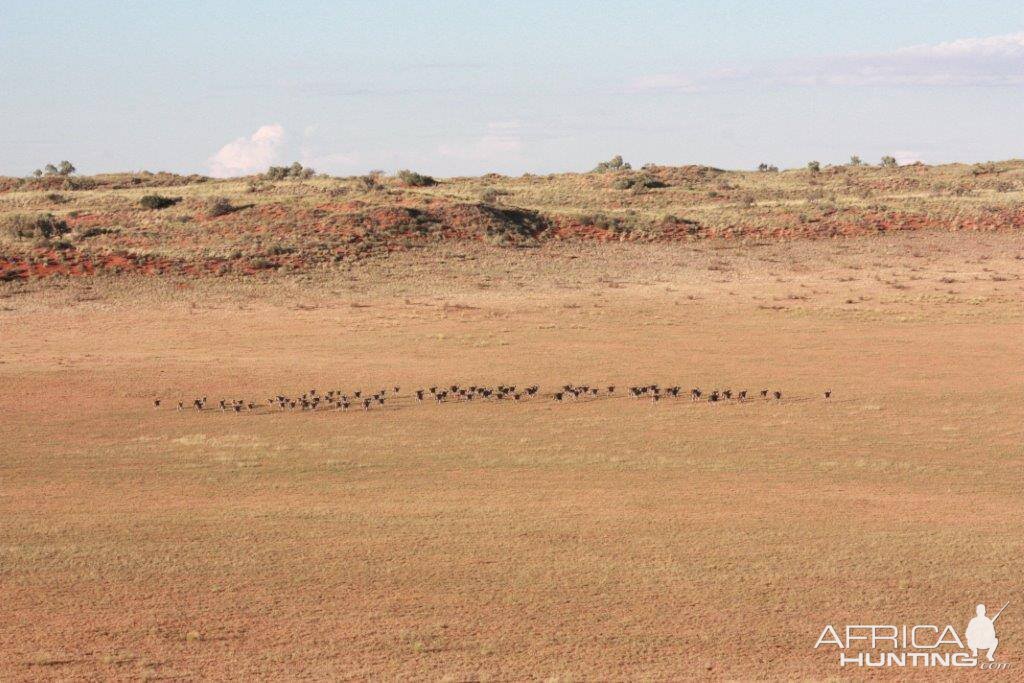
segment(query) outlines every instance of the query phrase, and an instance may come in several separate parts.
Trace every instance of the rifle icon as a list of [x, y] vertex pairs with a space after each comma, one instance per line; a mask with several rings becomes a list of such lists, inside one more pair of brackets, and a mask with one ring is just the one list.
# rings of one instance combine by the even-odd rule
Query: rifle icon
[[991, 619], [992, 623], [994, 623], [1009, 604], [1009, 600], [1008, 602], [1004, 604], [1002, 608], [997, 612], [995, 616]]

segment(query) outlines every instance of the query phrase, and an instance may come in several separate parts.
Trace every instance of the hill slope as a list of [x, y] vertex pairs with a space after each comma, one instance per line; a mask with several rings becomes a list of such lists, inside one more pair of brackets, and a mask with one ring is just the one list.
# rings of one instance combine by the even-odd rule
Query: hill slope
[[[693, 166], [510, 178], [496, 175], [441, 180], [429, 186], [408, 186], [399, 179], [378, 176], [271, 180], [257, 176], [227, 180], [160, 173], [116, 174], [85, 177], [0, 178], [0, 280], [126, 272], [179, 275], [240, 274], [317, 269], [453, 240], [483, 241], [502, 246], [536, 246], [550, 240], [627, 241], [820, 238], [908, 230], [1017, 230], [1024, 226], [1024, 161], [887, 168], [864, 166], [827, 167], [820, 171], [740, 172]], [[164, 208], [146, 208], [141, 199], [150, 194], [170, 200]]]

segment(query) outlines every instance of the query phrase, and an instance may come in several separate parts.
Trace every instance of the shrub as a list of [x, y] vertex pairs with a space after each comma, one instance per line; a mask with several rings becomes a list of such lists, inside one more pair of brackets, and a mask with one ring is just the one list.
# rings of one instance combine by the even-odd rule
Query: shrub
[[216, 217], [228, 214], [236, 209], [227, 198], [221, 197], [210, 197], [206, 203], [205, 212], [208, 217]]
[[114, 227], [103, 227], [95, 226], [86, 229], [77, 234], [77, 239], [81, 240], [108, 234], [117, 234], [120, 232], [120, 228]]
[[169, 207], [179, 202], [181, 198], [176, 198], [166, 197], [156, 194], [149, 194], [140, 198], [139, 203], [144, 209], [157, 210]]
[[882, 157], [881, 162], [881, 166], [885, 168], [896, 168], [898, 165], [897, 160], [892, 156], [887, 155]]
[[369, 192], [379, 189], [380, 185], [379, 180], [380, 174], [372, 171], [371, 173], [357, 177], [356, 181], [358, 189]]
[[256, 270], [264, 270], [269, 269], [273, 267], [273, 263], [269, 260], [261, 257], [257, 257], [250, 261], [250, 267]]
[[819, 173], [821, 169], [820, 168], [820, 163], [817, 161], [811, 161], [807, 163], [807, 168], [810, 173]]
[[612, 231], [618, 233], [624, 233], [632, 231], [636, 226], [636, 215], [631, 212], [623, 216], [611, 216], [605, 213], [583, 214], [578, 218], [580, 225], [599, 228]]
[[43, 169], [37, 169], [32, 173], [36, 178], [44, 175], [54, 175], [67, 176], [73, 174], [76, 170], [73, 164], [67, 160], [63, 160], [57, 164], [46, 164]]
[[849, 166], [861, 166], [863, 163], [860, 157], [856, 155], [850, 156]]
[[57, 193], [46, 193], [45, 198], [50, 202], [56, 204], [60, 204], [64, 203], [68, 200], [64, 195]]
[[413, 187], [423, 187], [436, 185], [437, 181], [433, 178], [407, 169], [398, 170], [397, 176], [401, 183], [406, 186]]
[[592, 172], [599, 173], [619, 171], [632, 169], [631, 165], [623, 160], [622, 155], [616, 155], [609, 160], [610, 161], [601, 162], [594, 168]]
[[95, 188], [97, 186], [97, 182], [92, 178], [88, 177], [77, 177], [70, 176], [66, 177], [65, 176], [60, 189], [73, 191], [78, 190], [87, 190]]
[[645, 189], [658, 188], [665, 187], [665, 184], [656, 178], [646, 173], [639, 173], [617, 179], [613, 184], [614, 189], [641, 191]]
[[762, 162], [758, 167], [758, 172], [778, 172], [778, 167], [776, 166], [767, 164]]
[[303, 179], [311, 178], [315, 173], [315, 169], [303, 167], [300, 163], [296, 161], [289, 166], [271, 166], [263, 176], [268, 180]]
[[480, 202], [487, 204], [494, 204], [501, 203], [503, 197], [510, 196], [513, 192], [503, 189], [487, 187], [480, 191]]
[[18, 239], [48, 239], [62, 235], [69, 231], [66, 221], [56, 218], [50, 213], [33, 216], [18, 214], [6, 217], [2, 222], [4, 230], [9, 236]]

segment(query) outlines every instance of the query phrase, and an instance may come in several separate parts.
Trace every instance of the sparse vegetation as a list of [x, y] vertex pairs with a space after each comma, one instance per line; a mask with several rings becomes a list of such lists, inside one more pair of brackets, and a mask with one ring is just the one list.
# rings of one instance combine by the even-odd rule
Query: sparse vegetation
[[151, 194], [142, 196], [139, 203], [142, 208], [153, 210], [157, 210], [169, 207], [181, 201], [181, 197], [167, 197], [156, 194]]
[[359, 189], [365, 192], [375, 191], [381, 188], [381, 184], [380, 180], [383, 174], [381, 171], [371, 171], [371, 172], [356, 178], [356, 182]]
[[819, 173], [821, 170], [820, 163], [817, 161], [810, 161], [807, 165], [807, 169], [810, 173], [815, 174]]
[[666, 187], [664, 183], [648, 173], [644, 172], [624, 176], [617, 179], [613, 184], [613, 188], [621, 190], [626, 190], [641, 191], [647, 189], [659, 188]]
[[437, 184], [437, 182], [433, 177], [415, 172], [407, 169], [397, 171], [396, 176], [401, 183], [408, 187], [429, 187]]
[[882, 156], [881, 163], [882, 168], [896, 168], [898, 165], [897, 160], [892, 156]]
[[76, 172], [76, 169], [72, 163], [65, 159], [57, 164], [46, 164], [43, 169], [37, 169], [33, 172], [33, 176], [37, 177], [58, 175], [61, 176], [68, 176]]
[[[976, 599], [953, 597], [981, 585], [1000, 607], [1020, 584], [1021, 571], [1007, 551], [1024, 533], [1019, 476], [1019, 376], [1005, 369], [1024, 353], [1019, 327], [1022, 242], [1019, 233], [931, 233], [851, 240], [714, 240], [707, 243], [605, 246], [552, 242], [537, 250], [437, 243], [424, 253], [367, 246], [358, 265], [302, 272], [302, 260], [326, 245], [337, 210], [318, 208], [325, 197], [306, 194], [277, 202], [252, 226], [190, 226], [185, 234], [219, 259], [164, 282], [148, 276], [18, 282], [25, 268], [43, 272], [80, 257], [77, 250], [38, 249], [29, 265], [1, 263], [0, 335], [4, 348], [3, 557], [0, 609], [12, 655], [0, 660], [0, 679], [370, 679], [755, 680], [838, 678], [834, 656], [811, 647], [830, 613], [904, 615], [911, 590], [914, 613], [967, 621]], [[667, 190], [635, 200], [584, 177], [487, 183], [516, 189], [515, 201], [584, 191], [585, 204], [635, 204], [640, 225], [659, 220], [668, 192], [696, 198], [679, 172]], [[191, 244], [176, 244], [169, 214], [127, 223], [89, 262], [127, 268], [146, 229], [162, 239], [149, 273]], [[752, 219], [735, 201], [752, 187], [803, 195], [805, 172], [769, 179], [753, 172], [730, 179], [729, 202], [678, 206], [688, 216]], [[415, 400], [417, 387], [448, 384], [539, 383], [539, 400]], [[282, 410], [264, 402], [275, 394], [334, 390], [388, 391], [386, 406]], [[626, 399], [634, 382], [751, 390], [748, 401], [718, 405], [684, 398]], [[467, 201], [480, 182], [425, 193], [434, 204], [455, 193], [473, 226], [489, 216]], [[565, 381], [589, 382], [602, 396], [556, 403], [552, 396]], [[374, 226], [391, 198], [374, 195], [355, 208]], [[140, 212], [137, 189], [101, 193], [114, 206]], [[237, 199], [245, 179], [195, 189], [195, 202], [211, 190]], [[236, 413], [216, 407], [222, 397], [250, 398], [262, 405]], [[697, 625], [702, 647], [679, 648], [679, 634]], [[138, 619], [101, 598], [113, 592], [141, 611]], [[762, 400], [760, 387], [782, 388], [784, 400]], [[628, 627], [608, 637], [609, 614]], [[298, 251], [270, 256], [277, 239]], [[190, 401], [209, 394], [209, 405], [196, 413]], [[1006, 627], [1007, 659], [1017, 645]], [[115, 254], [110, 242], [136, 245]], [[864, 168], [876, 184], [887, 174]]]
[[209, 217], [219, 217], [233, 212], [235, 208], [229, 199], [219, 196], [208, 198], [205, 204], [205, 214]]
[[511, 193], [506, 190], [502, 190], [497, 188], [489, 187], [480, 191], [480, 201], [486, 204], [496, 204], [502, 201], [502, 198], [510, 195]]
[[288, 166], [271, 166], [263, 176], [266, 180], [275, 181], [290, 179], [307, 179], [313, 177], [315, 173], [314, 169], [305, 167], [297, 161]]
[[41, 239], [45, 240], [61, 236], [69, 231], [66, 221], [56, 218], [50, 213], [37, 215], [15, 214], [0, 219], [0, 226], [5, 234], [14, 239]]
[[87, 228], [76, 234], [76, 238], [79, 240], [83, 240], [102, 235], [121, 233], [121, 228], [111, 227], [107, 227], [95, 226], [93, 227]]
[[[931, 166], [914, 173], [897, 173], [866, 164], [851, 172], [775, 173], [766, 162], [755, 172], [724, 171], [702, 166], [649, 166], [645, 171], [621, 170], [606, 175], [552, 174], [546, 176], [457, 178], [412, 192], [399, 191], [400, 178], [383, 179], [376, 172], [362, 177], [287, 181], [283, 183], [253, 177], [219, 180], [169, 174], [124, 173], [82, 177], [0, 178], [0, 217], [11, 214], [41, 215], [75, 202], [58, 215], [74, 228], [75, 254], [48, 266], [46, 272], [83, 272], [73, 264], [81, 260], [92, 264], [85, 273], [117, 268], [122, 272], [215, 272], [228, 259], [227, 273], [251, 272], [250, 259], [263, 258], [296, 271], [316, 270], [326, 264], [348, 264], [447, 239], [521, 245], [555, 239], [608, 239], [610, 231], [624, 240], [784, 239], [913, 230], [952, 230], [1019, 231], [1024, 229], [1024, 162], [1010, 161], [984, 164]], [[23, 265], [7, 269], [5, 279], [31, 277], [37, 271], [22, 266], [37, 258], [35, 239], [13, 238], [4, 230], [6, 262]], [[220, 252], [221, 229], [195, 230], [195, 220], [228, 215], [236, 246], [255, 242], [238, 257]], [[276, 257], [258, 246], [262, 242], [288, 244], [297, 252]], [[191, 211], [155, 209], [178, 197]], [[110, 249], [131, 246], [131, 258], [109, 258]], [[74, 195], [61, 189], [67, 182], [79, 188]], [[146, 263], [154, 258], [164, 262], [158, 269]], [[43, 235], [43, 231], [20, 229], [24, 234]], [[665, 224], [667, 215], [680, 218]]]
[[616, 155], [609, 160], [604, 162], [600, 162], [592, 171], [594, 173], [600, 173], [622, 171], [627, 171], [632, 169], [632, 166], [628, 163], [624, 161], [621, 155]]
[[629, 233], [636, 229], [638, 217], [633, 211], [623, 215], [612, 215], [604, 213], [588, 213], [580, 215], [578, 219], [580, 225], [608, 230], [617, 233]]

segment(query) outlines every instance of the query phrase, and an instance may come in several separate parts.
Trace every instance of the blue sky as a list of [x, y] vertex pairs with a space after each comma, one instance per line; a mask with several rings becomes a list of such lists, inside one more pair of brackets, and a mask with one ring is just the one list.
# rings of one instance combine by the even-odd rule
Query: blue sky
[[61, 2], [0, 0], [0, 174], [24, 175], [48, 162], [70, 159], [85, 173], [141, 169], [237, 175], [296, 160], [336, 175], [408, 168], [439, 175], [584, 170], [617, 152], [636, 165], [703, 163], [729, 168], [752, 168], [762, 161], [785, 167], [844, 161], [853, 153], [873, 162], [884, 154], [931, 163], [1024, 157], [1024, 3], [1004, 1], [831, 2], [775, 0], [771, 2], [427, 2]]

